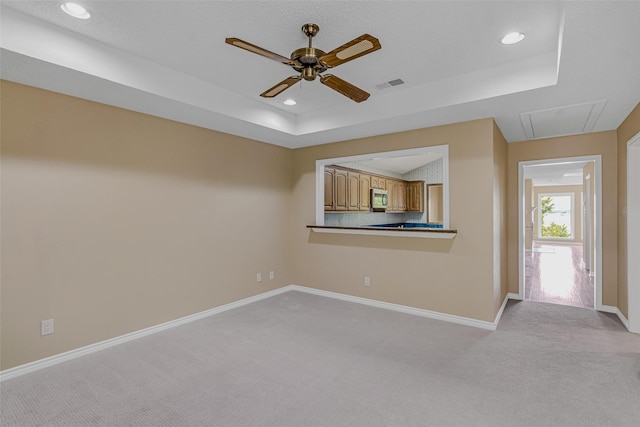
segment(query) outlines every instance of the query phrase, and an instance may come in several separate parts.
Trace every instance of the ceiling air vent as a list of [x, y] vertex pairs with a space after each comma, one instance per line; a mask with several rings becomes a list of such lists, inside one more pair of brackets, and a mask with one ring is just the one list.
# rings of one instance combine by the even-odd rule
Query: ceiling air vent
[[389, 87], [396, 86], [406, 83], [401, 79], [395, 79], [389, 81], [378, 84], [375, 85], [376, 88], [381, 90]]

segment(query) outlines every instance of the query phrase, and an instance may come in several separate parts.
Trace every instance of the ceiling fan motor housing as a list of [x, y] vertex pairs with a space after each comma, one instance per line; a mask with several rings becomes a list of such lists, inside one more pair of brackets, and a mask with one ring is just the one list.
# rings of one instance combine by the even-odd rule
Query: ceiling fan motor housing
[[324, 51], [311, 47], [296, 49], [291, 55], [291, 60], [295, 63], [292, 66], [296, 71], [301, 72], [304, 79], [307, 80], [314, 80], [317, 74], [326, 71], [327, 67], [319, 62], [318, 58], [326, 54]]

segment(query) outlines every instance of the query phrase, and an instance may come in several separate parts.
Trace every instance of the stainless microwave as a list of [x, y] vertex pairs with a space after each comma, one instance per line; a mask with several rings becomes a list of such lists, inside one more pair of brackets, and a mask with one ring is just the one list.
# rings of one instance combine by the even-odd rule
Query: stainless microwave
[[373, 188], [375, 189], [371, 189], [371, 208], [375, 211], [385, 211], [388, 206], [388, 194], [387, 190], [377, 189]]

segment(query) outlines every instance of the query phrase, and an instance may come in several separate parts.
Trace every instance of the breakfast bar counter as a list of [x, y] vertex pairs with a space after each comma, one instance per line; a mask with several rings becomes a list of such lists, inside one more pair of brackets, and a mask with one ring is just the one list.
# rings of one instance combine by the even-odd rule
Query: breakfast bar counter
[[383, 225], [346, 226], [306, 225], [315, 232], [320, 233], [347, 234], [383, 236], [409, 237], [428, 238], [453, 239], [457, 234], [457, 230], [453, 229], [448, 229], [429, 227], [405, 227], [401, 225], [389, 224]]

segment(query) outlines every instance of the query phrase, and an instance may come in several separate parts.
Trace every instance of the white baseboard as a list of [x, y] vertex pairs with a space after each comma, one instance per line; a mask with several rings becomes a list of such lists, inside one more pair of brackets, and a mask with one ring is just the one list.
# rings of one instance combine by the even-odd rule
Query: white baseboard
[[499, 313], [494, 322], [490, 322], [432, 311], [428, 310], [374, 300], [343, 294], [295, 285], [290, 285], [289, 289], [341, 300], [390, 310], [448, 322], [490, 330], [495, 330], [500, 317], [508, 299], [506, 297], [504, 301]]
[[[489, 330], [495, 330], [509, 299], [519, 299], [517, 294], [507, 294], [497, 315], [494, 322], [490, 322], [448, 314], [353, 296], [296, 285], [290, 285], [221, 306], [120, 336], [39, 360], [5, 370], [0, 372], [0, 382], [24, 375], [124, 343], [220, 313], [293, 290], [341, 300], [423, 317]], [[618, 310], [618, 314], [628, 328], [628, 322]]]
[[618, 315], [617, 316], [623, 324], [628, 331], [631, 332], [629, 321], [626, 318], [618, 308], [618, 307], [613, 306], [603, 305], [597, 308], [598, 312], [599, 311], [610, 313]]
[[224, 305], [167, 322], [93, 344], [32, 362], [12, 368], [6, 370], [0, 371], [0, 382], [23, 375], [86, 355], [153, 334], [188, 323], [223, 312], [236, 308], [286, 292], [290, 290], [290, 285]]
[[523, 300], [524, 298], [520, 294], [516, 293], [508, 293], [507, 296], [508, 299], [519, 300]]
[[507, 304], [512, 295], [516, 295], [515, 294], [507, 293], [507, 295], [505, 295], [505, 297], [499, 310], [493, 323], [494, 325], [493, 329], [492, 330], [496, 329], [499, 322]]

